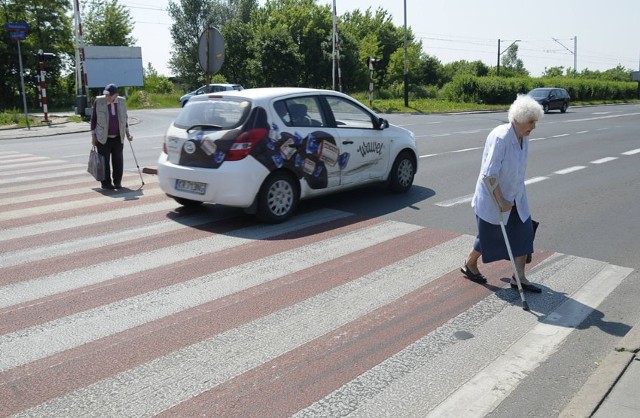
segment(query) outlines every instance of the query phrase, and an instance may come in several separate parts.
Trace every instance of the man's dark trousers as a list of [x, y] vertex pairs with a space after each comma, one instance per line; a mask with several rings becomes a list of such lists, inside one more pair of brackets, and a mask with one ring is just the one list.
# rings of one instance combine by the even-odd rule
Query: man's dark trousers
[[[120, 136], [112, 138], [108, 138], [106, 144], [102, 144], [98, 142], [97, 147], [98, 153], [104, 156], [105, 162], [105, 180], [101, 182], [103, 186], [111, 184], [120, 185], [123, 177], [123, 151], [124, 147], [122, 142]], [[113, 167], [113, 174], [111, 171], [111, 164]], [[113, 179], [113, 183], [111, 183], [111, 179]]]

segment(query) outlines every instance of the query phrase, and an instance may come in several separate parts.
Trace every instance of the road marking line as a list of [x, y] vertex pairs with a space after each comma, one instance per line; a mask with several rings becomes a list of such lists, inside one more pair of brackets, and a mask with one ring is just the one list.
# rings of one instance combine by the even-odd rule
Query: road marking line
[[468, 195], [452, 199], [440, 202], [435, 204], [436, 206], [445, 207], [450, 207], [459, 204], [471, 202], [472, 198], [473, 198], [473, 194], [469, 194], [471, 195]]
[[571, 167], [561, 170], [556, 171], [553, 173], [562, 175], [564, 174], [567, 174], [584, 169], [587, 167], [585, 166], [573, 166], [575, 167]]
[[534, 177], [529, 179], [525, 181], [525, 185], [527, 185], [537, 183], [548, 179], [549, 177], [544, 176], [540, 176], [538, 177]]
[[576, 132], [576, 134], [581, 134], [590, 132], [587, 130], [583, 131]]
[[596, 164], [600, 164], [616, 160], [619, 158], [617, 157], [607, 157], [592, 161], [589, 163]]
[[622, 155], [632, 155], [640, 153], [640, 149], [634, 149], [636, 150], [632, 150], [625, 152], [623, 152]]
[[554, 135], [550, 137], [552, 138], [556, 138], [568, 136], [570, 135], [566, 133], [564, 134]]
[[492, 411], [534, 370], [554, 353], [574, 329], [631, 273], [633, 269], [609, 265], [584, 285], [545, 319], [511, 346], [508, 350], [486, 367], [429, 413], [429, 417], [456, 416], [484, 416]]

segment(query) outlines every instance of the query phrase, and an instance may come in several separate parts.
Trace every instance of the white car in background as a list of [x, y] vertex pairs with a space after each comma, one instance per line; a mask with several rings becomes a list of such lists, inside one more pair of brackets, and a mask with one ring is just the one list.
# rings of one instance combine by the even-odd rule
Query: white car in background
[[242, 86], [238, 84], [209, 84], [208, 90], [206, 85], [202, 86], [199, 88], [180, 97], [179, 102], [181, 107], [184, 107], [191, 98], [195, 96], [210, 92], [228, 91], [235, 90], [243, 90]]
[[347, 95], [335, 91], [298, 88], [260, 88], [204, 94], [192, 98], [167, 130], [162, 152], [158, 161], [158, 175], [161, 189], [181, 205], [194, 205], [207, 202], [242, 208], [267, 222], [275, 223], [284, 221], [292, 216], [299, 200], [378, 182], [386, 182], [394, 192], [407, 192], [412, 186], [418, 162], [415, 138], [412, 132], [393, 125]]

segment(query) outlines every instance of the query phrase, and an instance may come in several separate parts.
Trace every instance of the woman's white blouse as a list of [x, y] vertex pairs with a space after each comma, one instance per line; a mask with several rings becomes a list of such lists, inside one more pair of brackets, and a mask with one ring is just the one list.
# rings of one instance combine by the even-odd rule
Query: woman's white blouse
[[[472, 201], [472, 206], [477, 216], [492, 224], [499, 224], [498, 215], [499, 210], [493, 201], [483, 181], [484, 177], [497, 177], [504, 199], [516, 203], [518, 215], [523, 222], [530, 216], [530, 212], [525, 185], [525, 176], [528, 154], [528, 137], [524, 137], [521, 148], [512, 124], [508, 123], [497, 127], [488, 135], [483, 153], [481, 169], [476, 184], [475, 192]], [[502, 213], [504, 223], [506, 224], [511, 211]]]

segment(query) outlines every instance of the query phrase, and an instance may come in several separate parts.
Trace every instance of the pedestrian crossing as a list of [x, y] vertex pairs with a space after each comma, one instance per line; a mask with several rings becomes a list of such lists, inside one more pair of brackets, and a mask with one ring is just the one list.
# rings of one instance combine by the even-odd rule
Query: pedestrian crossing
[[546, 250], [537, 250], [528, 276], [545, 290], [528, 298], [533, 314], [521, 310], [518, 293], [508, 287], [509, 262], [482, 266], [489, 281], [485, 287], [462, 279], [458, 269], [474, 240], [471, 236], [380, 218], [370, 218], [329, 208], [299, 213], [285, 224], [265, 225], [239, 211], [206, 204], [199, 208], [183, 208], [160, 192], [155, 176], [145, 176], [143, 188], [137, 171], [125, 172], [123, 191], [102, 191], [82, 166], [19, 152], [0, 153], [0, 416], [113, 417], [174, 416], [353, 417], [486, 416], [542, 362], [559, 349], [566, 338], [630, 273], [632, 269]]

